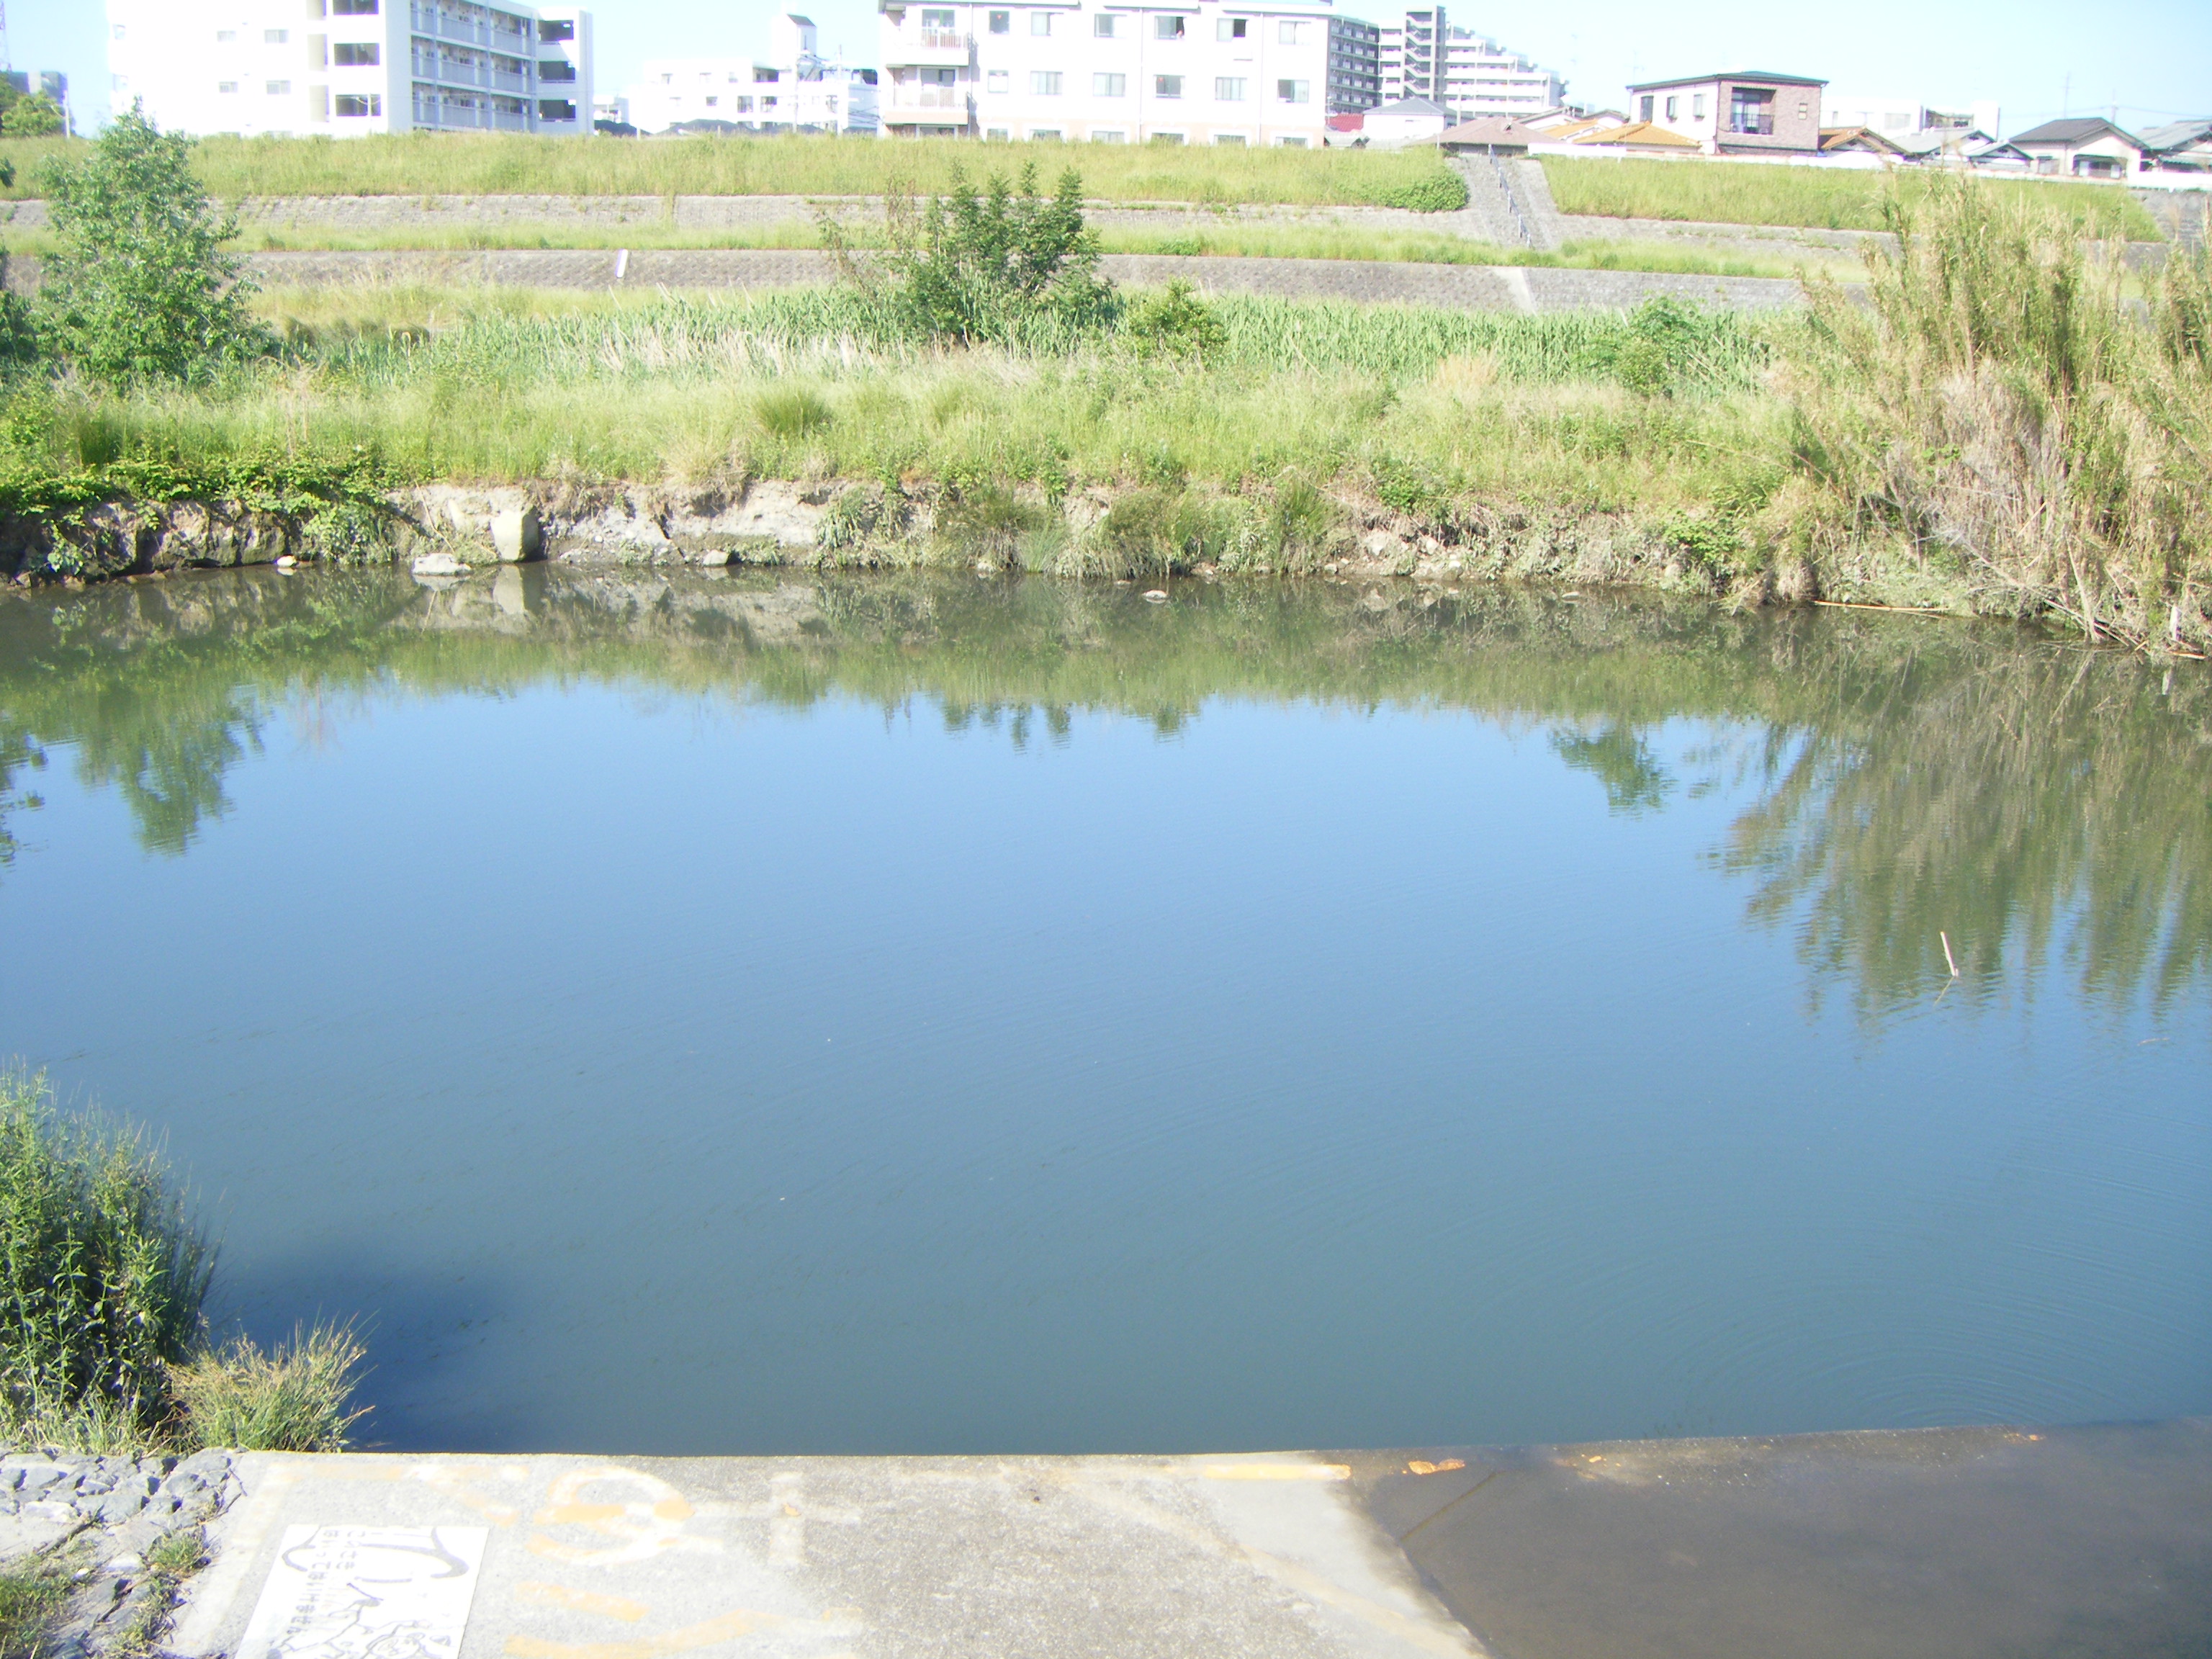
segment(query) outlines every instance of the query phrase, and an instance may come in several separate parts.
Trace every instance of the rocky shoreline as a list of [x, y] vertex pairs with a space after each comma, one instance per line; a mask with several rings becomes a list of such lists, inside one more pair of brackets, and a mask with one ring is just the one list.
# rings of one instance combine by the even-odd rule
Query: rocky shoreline
[[[1269, 529], [1273, 496], [1142, 486], [1085, 487], [1055, 498], [1023, 484], [981, 501], [870, 483], [759, 480], [689, 485], [582, 484], [561, 480], [498, 486], [424, 485], [392, 493], [368, 544], [338, 545], [313, 521], [226, 502], [104, 503], [64, 522], [27, 517], [0, 522], [0, 575], [21, 586], [258, 565], [291, 568], [320, 558], [394, 558], [428, 580], [458, 576], [477, 566], [544, 558], [571, 563], [837, 568], [975, 568], [994, 573], [1118, 577], [1161, 574], [1164, 557], [1176, 574], [1259, 576], [1292, 574], [1439, 582], [1540, 579], [1700, 592], [1743, 604], [1811, 601], [1835, 580], [1800, 558], [1749, 574], [1729, 570], [1618, 513], [1508, 508], [1407, 514], [1374, 498], [1335, 492], [1325, 497], [1326, 527], [1309, 526], [1292, 544]], [[1194, 556], [1162, 553], [1164, 521], [1191, 501], [1240, 526], [1219, 550]]]
[[241, 1494], [231, 1453], [217, 1449], [187, 1455], [101, 1456], [22, 1449], [0, 1455], [0, 1578], [66, 1587], [66, 1593], [35, 1650], [40, 1659], [127, 1659], [149, 1650], [173, 1604], [177, 1583], [198, 1562], [200, 1530]]

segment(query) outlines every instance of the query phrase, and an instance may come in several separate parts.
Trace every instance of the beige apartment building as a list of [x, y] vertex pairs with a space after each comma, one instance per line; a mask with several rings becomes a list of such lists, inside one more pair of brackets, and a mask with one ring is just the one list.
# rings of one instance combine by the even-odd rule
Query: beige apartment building
[[888, 137], [966, 136], [988, 139], [1322, 147], [1328, 110], [1332, 25], [1342, 23], [1326, 0], [1299, 3], [1150, 5], [1070, 0], [1066, 3], [921, 4], [879, 0], [881, 76], [878, 106], [883, 132]]

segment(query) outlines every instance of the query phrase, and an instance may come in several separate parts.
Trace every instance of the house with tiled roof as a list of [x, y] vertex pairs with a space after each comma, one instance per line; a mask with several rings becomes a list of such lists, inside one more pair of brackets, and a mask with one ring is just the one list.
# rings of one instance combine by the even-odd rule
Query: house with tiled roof
[[2142, 170], [2147, 147], [2142, 141], [2104, 118], [2087, 117], [2056, 119], [2014, 136], [2008, 143], [2029, 158], [2033, 171], [2039, 174], [2087, 178], [2118, 179]]
[[2201, 118], [2169, 123], [2141, 134], [2148, 164], [2160, 170], [2212, 173], [2212, 119]]

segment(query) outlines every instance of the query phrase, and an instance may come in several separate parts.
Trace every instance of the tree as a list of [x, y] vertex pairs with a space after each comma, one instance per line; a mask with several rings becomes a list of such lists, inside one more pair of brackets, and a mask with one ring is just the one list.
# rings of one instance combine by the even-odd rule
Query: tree
[[65, 125], [63, 111], [52, 97], [42, 93], [26, 96], [12, 94], [0, 110], [0, 135], [10, 137], [50, 137], [64, 134]]
[[155, 380], [199, 380], [228, 362], [262, 354], [274, 343], [247, 307], [253, 289], [239, 258], [221, 250], [239, 231], [234, 216], [219, 216], [190, 167], [191, 142], [179, 136], [161, 134], [137, 106], [109, 125], [82, 161], [48, 161], [43, 182], [58, 246], [46, 258], [35, 314], [47, 348], [88, 378], [118, 385]]

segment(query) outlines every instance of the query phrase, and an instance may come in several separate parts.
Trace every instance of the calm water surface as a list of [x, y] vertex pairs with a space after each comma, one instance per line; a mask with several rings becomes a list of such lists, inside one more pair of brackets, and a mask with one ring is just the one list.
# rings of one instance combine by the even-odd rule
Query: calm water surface
[[2202, 665], [2162, 668], [1946, 623], [1842, 615], [1735, 619], [1647, 602], [1192, 585], [1150, 606], [1128, 588], [890, 579], [588, 577], [532, 568], [435, 591], [391, 575], [216, 576], [0, 602], [0, 1052], [47, 1068], [62, 1092], [155, 1124], [223, 1240], [223, 1314], [266, 1338], [322, 1313], [369, 1323], [377, 1437], [395, 1447], [944, 1452], [1413, 1444], [2162, 1415], [2212, 1412], [2212, 690]]

